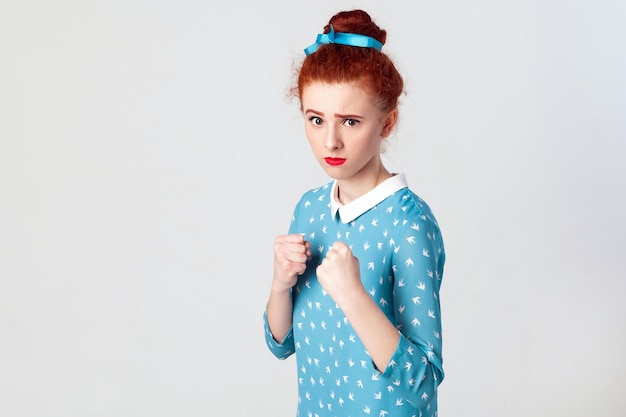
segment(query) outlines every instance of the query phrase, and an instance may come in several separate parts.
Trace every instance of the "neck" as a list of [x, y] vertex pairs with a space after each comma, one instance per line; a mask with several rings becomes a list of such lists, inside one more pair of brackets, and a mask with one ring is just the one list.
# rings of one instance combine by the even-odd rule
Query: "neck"
[[368, 178], [363, 178], [353, 177], [349, 179], [337, 180], [338, 195], [337, 196], [338, 200], [343, 204], [347, 204], [365, 194], [373, 189], [381, 183], [392, 176], [388, 170], [381, 164], [380, 164], [377, 172], [373, 175], [368, 176]]

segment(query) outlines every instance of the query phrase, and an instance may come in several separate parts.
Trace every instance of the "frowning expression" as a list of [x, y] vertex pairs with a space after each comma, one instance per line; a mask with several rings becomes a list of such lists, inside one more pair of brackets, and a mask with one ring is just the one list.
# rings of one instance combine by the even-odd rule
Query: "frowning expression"
[[378, 104], [375, 96], [356, 82], [331, 84], [316, 82], [304, 87], [301, 99], [304, 118], [306, 135], [317, 160], [330, 177], [339, 180], [345, 180], [359, 178], [367, 178], [372, 175], [377, 175], [380, 164], [380, 153], [383, 140], [389, 136], [395, 125], [398, 113], [395, 109], [390, 112], [382, 110]]

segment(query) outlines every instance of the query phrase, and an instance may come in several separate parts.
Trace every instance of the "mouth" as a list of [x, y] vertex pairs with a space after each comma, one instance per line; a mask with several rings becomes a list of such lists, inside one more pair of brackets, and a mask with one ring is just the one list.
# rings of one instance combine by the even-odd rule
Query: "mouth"
[[325, 157], [325, 162], [329, 165], [334, 166], [338, 166], [343, 164], [346, 160], [347, 159], [341, 158], [327, 157], [326, 159]]

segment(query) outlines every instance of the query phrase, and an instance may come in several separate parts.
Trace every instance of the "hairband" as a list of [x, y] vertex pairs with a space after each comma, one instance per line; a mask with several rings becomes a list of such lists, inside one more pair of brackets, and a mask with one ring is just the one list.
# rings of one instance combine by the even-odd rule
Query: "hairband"
[[307, 56], [317, 51], [320, 46], [326, 44], [337, 44], [360, 47], [372, 48], [380, 52], [382, 48], [382, 43], [375, 39], [364, 35], [351, 33], [335, 32], [331, 24], [329, 34], [318, 34], [317, 37], [316, 42], [303, 50]]

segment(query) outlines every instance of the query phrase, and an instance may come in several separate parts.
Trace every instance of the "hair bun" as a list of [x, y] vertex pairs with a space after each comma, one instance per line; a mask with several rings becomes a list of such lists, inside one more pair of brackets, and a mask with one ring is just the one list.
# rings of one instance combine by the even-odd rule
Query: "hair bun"
[[373, 38], [384, 44], [386, 40], [386, 31], [375, 24], [368, 13], [359, 9], [348, 11], [343, 11], [336, 14], [330, 19], [328, 24], [324, 28], [324, 33], [329, 33], [331, 24], [336, 32], [353, 33], [368, 36]]

